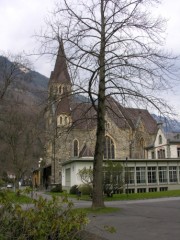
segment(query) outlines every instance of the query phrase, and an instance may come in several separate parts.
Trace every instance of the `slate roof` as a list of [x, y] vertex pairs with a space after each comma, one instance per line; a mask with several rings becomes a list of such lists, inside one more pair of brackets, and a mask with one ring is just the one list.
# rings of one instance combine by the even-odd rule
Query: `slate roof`
[[172, 143], [180, 143], [180, 132], [170, 132], [166, 133], [167, 140]]
[[54, 69], [55, 70], [51, 72], [50, 81], [49, 79], [49, 84], [54, 83], [67, 84], [71, 85], [71, 82], [67, 67], [66, 56], [64, 51], [64, 47], [62, 39], [59, 46], [59, 48], [58, 52]]
[[79, 154], [79, 157], [93, 157], [94, 155], [92, 150], [85, 144]]
[[157, 123], [151, 115], [146, 109], [142, 109], [128, 108], [124, 108], [124, 111], [126, 115], [128, 121], [131, 121], [133, 125], [133, 128], [136, 128], [138, 123], [138, 121], [142, 121], [147, 132], [151, 134], [155, 134], [157, 131]]
[[96, 123], [97, 115], [94, 109], [90, 103], [77, 103], [72, 101], [70, 104], [71, 113], [73, 125], [74, 128], [88, 130], [88, 129], [91, 130], [95, 128], [96, 127]]

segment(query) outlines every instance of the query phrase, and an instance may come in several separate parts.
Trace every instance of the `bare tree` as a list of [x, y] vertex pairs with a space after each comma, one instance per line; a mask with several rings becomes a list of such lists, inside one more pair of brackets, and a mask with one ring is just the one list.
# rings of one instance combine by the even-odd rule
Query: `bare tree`
[[4, 160], [4, 169], [8, 170], [14, 173], [16, 177], [16, 187], [18, 187], [18, 181], [24, 177], [30, 175], [33, 168], [37, 167], [37, 161], [42, 154], [43, 148], [43, 144], [41, 144], [40, 131], [39, 122], [40, 120], [38, 112], [36, 108], [31, 108], [18, 102], [12, 103], [7, 103], [0, 108], [3, 109], [3, 113], [0, 119], [0, 137], [1, 149], [3, 146], [2, 153], [3, 153], [0, 158], [1, 161]]
[[10, 85], [15, 84], [16, 82], [24, 77], [27, 71], [27, 69], [30, 69], [30, 62], [26, 59], [20, 54], [15, 55], [8, 53], [10, 54], [6, 54], [2, 53], [2, 54], [0, 57], [0, 99], [1, 101], [4, 97]]
[[124, 105], [130, 104], [134, 106], [154, 106], [159, 112], [170, 111], [166, 104], [155, 94], [161, 90], [166, 90], [170, 88], [170, 80], [175, 79], [173, 60], [176, 60], [169, 53], [163, 50], [163, 37], [166, 21], [156, 16], [151, 14], [153, 5], [160, 2], [157, 0], [94, 0], [88, 1], [82, 0], [77, 4], [70, 0], [64, 0], [63, 4], [57, 3], [54, 11], [51, 17], [47, 21], [47, 29], [41, 35], [42, 45], [41, 49], [42, 53], [53, 53], [57, 50], [55, 42], [59, 43], [63, 38], [68, 63], [71, 70], [71, 75], [77, 90], [88, 93], [94, 108], [97, 112], [97, 123], [96, 142], [94, 158], [93, 187], [93, 198], [92, 207], [100, 207], [104, 206], [103, 197], [102, 174], [102, 167], [104, 151], [105, 131], [105, 116], [106, 106], [105, 101], [110, 95], [118, 96], [118, 100]]
[[90, 168], [83, 167], [85, 168], [83, 168], [78, 171], [78, 175], [80, 176], [81, 180], [83, 183], [84, 184], [90, 185], [91, 186], [93, 182], [93, 171], [90, 166]]

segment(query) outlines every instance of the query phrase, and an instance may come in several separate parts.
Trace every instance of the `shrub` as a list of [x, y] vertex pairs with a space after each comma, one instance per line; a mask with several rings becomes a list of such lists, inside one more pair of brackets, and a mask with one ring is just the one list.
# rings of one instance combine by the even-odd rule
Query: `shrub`
[[78, 187], [78, 188], [83, 195], [91, 195], [92, 193], [92, 186], [87, 184], [83, 184]]
[[54, 197], [49, 201], [40, 197], [36, 200], [33, 200], [34, 206], [33, 208], [27, 208], [25, 209], [19, 204], [12, 203], [8, 197], [9, 196], [5, 193], [1, 193], [0, 200], [0, 206], [1, 204], [0, 213], [0, 240], [8, 240], [12, 239], [21, 240], [37, 240], [35, 239], [44, 240], [49, 240], [47, 239], [56, 240], [75, 240], [80, 232], [88, 222], [85, 213], [79, 212], [73, 210], [73, 203], [68, 200], [65, 196], [59, 202], [58, 198]]
[[77, 194], [78, 190], [78, 185], [73, 185], [70, 189], [70, 194]]
[[51, 189], [51, 192], [63, 192], [62, 187], [62, 185], [61, 184], [57, 184], [56, 186]]

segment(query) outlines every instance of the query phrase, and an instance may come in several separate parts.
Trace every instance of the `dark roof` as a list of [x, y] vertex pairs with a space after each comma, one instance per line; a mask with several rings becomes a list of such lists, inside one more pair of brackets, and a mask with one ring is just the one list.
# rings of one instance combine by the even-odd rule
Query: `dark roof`
[[170, 132], [166, 133], [167, 140], [172, 143], [174, 142], [175, 143], [180, 143], [180, 132]]
[[112, 121], [114, 121], [115, 124], [120, 128], [129, 128], [129, 124], [128, 124], [124, 115], [123, 114], [123, 113], [120, 108], [118, 103], [111, 97], [108, 97], [106, 100], [106, 109], [108, 116], [109, 117], [110, 117]]
[[126, 128], [131, 127], [132, 129], [136, 129], [138, 125], [139, 121], [142, 121], [148, 133], [153, 134], [155, 134], [157, 131], [157, 123], [148, 111], [144, 109], [126, 108], [121, 105], [111, 97], [110, 97], [108, 98], [107, 99], [107, 110], [108, 114], [113, 121], [115, 122], [118, 127], [122, 128]]
[[66, 54], [65, 56], [63, 41], [61, 40], [59, 47], [59, 48], [58, 52], [54, 69], [55, 70], [51, 72], [50, 81], [49, 79], [49, 84], [53, 83], [70, 84], [71, 86], [71, 82], [67, 67], [66, 58]]
[[[125, 108], [123, 107], [111, 97], [112, 98], [107, 98], [106, 103], [106, 111], [109, 118], [120, 128], [128, 128], [130, 127], [135, 130], [138, 126], [138, 122], [142, 121], [146, 130], [150, 134], [156, 134], [157, 130], [157, 123], [148, 111], [144, 109]], [[91, 103], [87, 102], [83, 102], [75, 101], [74, 96], [66, 96], [59, 102], [57, 107], [56, 114], [61, 114], [65, 113], [72, 116], [73, 129], [74, 128], [88, 130], [94, 129], [96, 126], [97, 114], [93, 107]]]
[[79, 157], [93, 157], [94, 155], [92, 150], [85, 144], [79, 154]]
[[71, 101], [70, 106], [72, 119], [73, 125], [74, 128], [90, 130], [95, 128], [96, 126], [96, 122], [97, 116], [96, 112], [90, 103], [77, 103], [73, 101]]
[[148, 133], [153, 134], [155, 134], [157, 131], [157, 123], [148, 111], [144, 109], [125, 108], [124, 108], [123, 110], [126, 116], [128, 122], [131, 122], [133, 124], [133, 128], [136, 128], [139, 121], [142, 121], [143, 124]]

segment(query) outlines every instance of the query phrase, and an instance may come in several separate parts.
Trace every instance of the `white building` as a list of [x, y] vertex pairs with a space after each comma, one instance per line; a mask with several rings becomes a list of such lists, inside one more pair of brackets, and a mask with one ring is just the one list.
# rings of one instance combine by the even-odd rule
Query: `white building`
[[[120, 162], [122, 165], [124, 170], [127, 169], [128, 173], [128, 181], [124, 185], [124, 192], [128, 191], [129, 193], [140, 192], [145, 192], [160, 191], [180, 189], [180, 159], [159, 159], [158, 161], [154, 159], [144, 159], [113, 160], [115, 162]], [[73, 159], [69, 161], [63, 163], [62, 170], [62, 182], [63, 188], [69, 190], [71, 186], [83, 184], [82, 183], [78, 173], [80, 169], [86, 168], [93, 167], [93, 159], [88, 158], [86, 159]]]
[[[123, 167], [124, 172], [128, 170], [128, 179], [124, 186], [124, 192], [134, 193], [143, 192], [161, 191], [170, 190], [180, 189], [180, 133], [174, 132], [169, 133], [165, 133], [161, 126], [157, 132], [153, 145], [146, 148], [147, 155], [147, 159], [117, 159], [111, 160], [115, 162], [120, 162]], [[71, 186], [83, 184], [82, 183], [78, 173], [80, 169], [85, 168], [93, 167], [93, 158], [88, 158], [82, 158], [72, 159], [63, 163], [62, 166], [62, 184], [65, 189], [69, 190]]]

